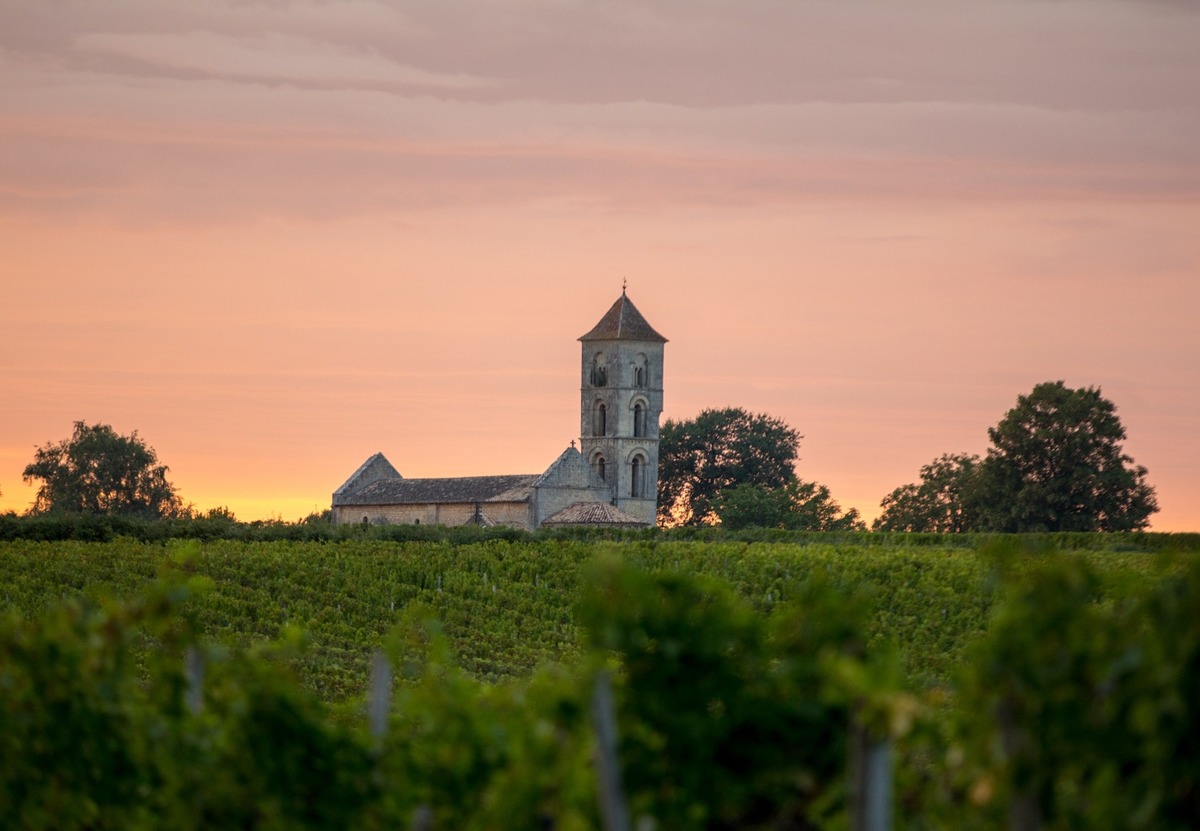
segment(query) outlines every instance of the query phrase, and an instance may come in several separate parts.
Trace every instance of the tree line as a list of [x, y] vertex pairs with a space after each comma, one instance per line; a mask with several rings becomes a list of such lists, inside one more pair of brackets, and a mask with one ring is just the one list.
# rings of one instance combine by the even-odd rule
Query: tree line
[[[946, 452], [920, 469], [918, 481], [895, 488], [881, 500], [881, 512], [871, 530], [932, 533], [1137, 531], [1145, 529], [1158, 506], [1155, 491], [1146, 481], [1147, 471], [1122, 451], [1126, 433], [1113, 404], [1095, 387], [1073, 389], [1060, 381], [1038, 384], [987, 431], [991, 444], [985, 455]], [[763, 527], [793, 531], [856, 531], [868, 528], [856, 509], [842, 509], [826, 485], [801, 479], [796, 473], [801, 434], [779, 417], [733, 408], [707, 409], [692, 419], [667, 420], [660, 429], [658, 507], [660, 527], [721, 526], [732, 531]], [[24, 469], [24, 481], [40, 483], [29, 515], [97, 515], [149, 520], [198, 518], [236, 521], [229, 509], [216, 508], [203, 515], [184, 503], [155, 452], [136, 432], [122, 436], [109, 425], [76, 421], [71, 438], [37, 447], [34, 461]], [[311, 524], [326, 518], [317, 513], [300, 521]]]
[[[991, 444], [985, 455], [946, 453], [921, 468], [918, 482], [899, 486], [881, 500], [882, 514], [872, 523], [872, 530], [943, 533], [972, 532], [1043, 532], [1136, 531], [1145, 529], [1158, 506], [1155, 491], [1146, 481], [1147, 470], [1122, 451], [1126, 433], [1113, 404], [1095, 387], [1073, 389], [1060, 381], [1038, 384], [987, 431]], [[735, 408], [705, 410], [694, 419], [664, 422], [660, 440], [659, 522], [663, 526], [720, 524], [733, 529], [757, 527], [826, 531], [866, 529], [855, 508], [843, 512], [825, 485], [800, 479], [795, 471], [801, 435], [780, 419]]]

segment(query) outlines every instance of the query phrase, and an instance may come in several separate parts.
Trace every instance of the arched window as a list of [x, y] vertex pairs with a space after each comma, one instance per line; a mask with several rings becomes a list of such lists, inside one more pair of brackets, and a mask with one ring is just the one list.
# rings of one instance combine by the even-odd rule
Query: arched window
[[595, 404], [593, 423], [593, 435], [598, 436], [606, 436], [606, 405], [602, 402]]
[[607, 482], [606, 475], [606, 461], [603, 455], [598, 455], [594, 461], [596, 472], [603, 481]]
[[634, 386], [640, 388], [645, 386], [645, 368], [641, 366], [636, 366], [634, 369]]
[[645, 409], [640, 402], [634, 405], [634, 421], [633, 428], [635, 437], [645, 437]]
[[631, 482], [630, 489], [631, 497], [638, 498], [644, 496], [644, 464], [641, 456], [635, 456], [632, 461], [631, 466]]
[[593, 387], [603, 387], [607, 385], [607, 370], [603, 353], [597, 353], [593, 359], [590, 375], [590, 381]]

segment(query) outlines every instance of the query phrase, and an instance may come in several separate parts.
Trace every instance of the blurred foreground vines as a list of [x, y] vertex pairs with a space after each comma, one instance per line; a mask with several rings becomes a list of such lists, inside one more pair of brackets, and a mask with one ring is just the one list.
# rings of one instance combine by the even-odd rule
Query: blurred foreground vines
[[[430, 543], [409, 560], [382, 543], [367, 554], [322, 547], [145, 546], [135, 559], [92, 544], [72, 553], [39, 548], [51, 577], [70, 563], [95, 571], [64, 597], [38, 599], [16, 552], [0, 550], [8, 600], [0, 622], [0, 813], [7, 827], [27, 829], [190, 828], [599, 828], [589, 699], [597, 671], [614, 674], [621, 773], [636, 828], [848, 828], [850, 739], [855, 728], [893, 744], [898, 828], [1188, 828], [1200, 811], [1200, 568], [1194, 555], [1107, 557], [999, 545], [967, 559], [947, 552], [888, 559], [833, 547], [802, 547], [785, 557], [774, 546], [553, 544], [540, 548], [496, 541], [454, 549]], [[381, 622], [362, 638], [386, 655], [393, 674], [382, 731], [368, 729], [366, 668], [347, 672], [333, 695], [307, 677], [319, 630], [305, 625], [330, 600], [348, 605], [356, 593], [364, 605], [344, 617]], [[470, 626], [484, 639], [493, 611], [521, 596], [533, 597], [509, 623], [519, 630], [491, 643], [534, 644], [558, 625], [567, 647], [529, 654], [535, 668], [486, 675], [454, 653]], [[254, 593], [264, 632], [223, 636], [219, 625], [237, 557], [247, 589], [259, 581], [292, 611], [284, 621]], [[977, 593], [955, 659], [930, 675], [906, 653], [905, 638], [938, 635], [962, 593]], [[306, 581], [284, 572], [310, 559], [326, 594], [301, 597]], [[427, 590], [404, 594], [409, 579], [427, 581]], [[537, 618], [563, 605], [548, 630]], [[436, 606], [446, 595], [473, 601]], [[274, 553], [282, 561], [251, 568]]]

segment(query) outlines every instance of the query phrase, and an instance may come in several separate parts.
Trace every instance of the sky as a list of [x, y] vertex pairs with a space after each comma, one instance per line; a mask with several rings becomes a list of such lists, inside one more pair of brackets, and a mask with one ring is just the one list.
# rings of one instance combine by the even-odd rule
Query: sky
[[579, 434], [579, 342], [628, 284], [629, 296], [667, 343], [664, 418], [688, 418], [709, 407], [737, 406], [781, 417], [803, 434], [797, 472], [871, 520], [884, 496], [944, 452], [987, 452], [987, 430], [1040, 381], [1099, 387], [1127, 428], [1126, 452], [1147, 469], [1161, 506], [1152, 530], [1200, 530], [1200, 4], [1162, 0], [687, 0], [489, 0], [392, 2], [295, 0], [0, 0], [0, 510], [26, 510], [36, 490], [21, 479], [38, 446], [69, 437], [74, 421], [107, 423], [152, 445], [184, 499], [201, 511], [224, 505], [242, 519], [296, 519], [329, 506], [331, 492], [377, 450], [407, 477], [541, 472]]

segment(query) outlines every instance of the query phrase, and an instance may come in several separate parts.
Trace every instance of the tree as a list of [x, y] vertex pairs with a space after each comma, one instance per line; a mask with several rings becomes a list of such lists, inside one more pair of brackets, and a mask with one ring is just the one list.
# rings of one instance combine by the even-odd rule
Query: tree
[[920, 484], [908, 484], [895, 489], [880, 502], [884, 512], [873, 523], [872, 530], [924, 532], [962, 532], [972, 530], [978, 525], [979, 508], [978, 499], [978, 483], [981, 461], [978, 455], [961, 453], [944, 455], [920, 468]]
[[828, 486], [794, 479], [781, 487], [772, 489], [753, 484], [745, 483], [723, 492], [717, 500], [716, 512], [723, 527], [735, 530], [751, 527], [774, 528], [789, 530], [830, 531], [865, 530], [865, 526], [855, 508], [843, 513], [838, 503], [832, 499]]
[[173, 485], [166, 480], [167, 467], [158, 465], [156, 453], [134, 432], [128, 436], [118, 435], [111, 426], [103, 424], [89, 425], [77, 420], [71, 439], [49, 443], [37, 449], [34, 462], [24, 468], [23, 477], [28, 484], [41, 479], [32, 513], [65, 512], [130, 516], [148, 518], [172, 517], [181, 513], [182, 505]]
[[1150, 515], [1158, 510], [1154, 489], [1145, 482], [1147, 471], [1122, 452], [1121, 442], [1127, 437], [1113, 403], [1102, 397], [1099, 388], [1071, 389], [1061, 381], [1038, 384], [1029, 395], [1019, 396], [1017, 403], [988, 434], [993, 444], [982, 467], [981, 489], [984, 529], [1000, 531], [1124, 531], [1145, 529]]
[[771, 489], [782, 487], [795, 477], [794, 468], [801, 436], [781, 419], [764, 414], [752, 414], [741, 408], [705, 409], [695, 419], [681, 421], [667, 420], [660, 430], [658, 511], [660, 523], [668, 525], [700, 525], [717, 521], [716, 503], [722, 493], [741, 484], [751, 484]]

